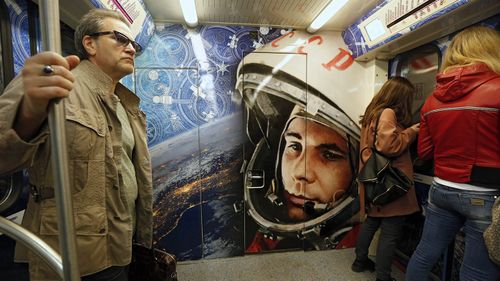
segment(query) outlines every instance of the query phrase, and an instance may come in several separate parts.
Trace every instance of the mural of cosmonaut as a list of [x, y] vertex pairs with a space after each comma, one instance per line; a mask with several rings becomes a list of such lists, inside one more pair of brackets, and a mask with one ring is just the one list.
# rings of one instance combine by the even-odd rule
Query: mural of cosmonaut
[[241, 206], [243, 201], [242, 176], [240, 170], [243, 162], [242, 149], [245, 138], [245, 132], [242, 127], [242, 109], [240, 95], [234, 92], [238, 64], [246, 54], [253, 51], [255, 47], [270, 42], [286, 31], [279, 29], [233, 26], [200, 26], [195, 29], [188, 29], [181, 25], [157, 23], [153, 35], [143, 54], [137, 57], [134, 79], [130, 84], [141, 99], [141, 108], [147, 115], [148, 139], [153, 168], [152, 172], [154, 189], [154, 245], [176, 255], [179, 260], [192, 260], [239, 256], [244, 254], [243, 245], [243, 212], [234, 206]]
[[313, 35], [298, 31], [293, 31], [245, 57], [239, 65], [237, 88], [242, 95], [247, 110], [246, 118], [247, 134], [251, 144], [247, 152], [246, 172], [244, 182], [246, 210], [249, 218], [246, 222], [246, 253], [290, 248], [321, 249], [351, 247], [355, 241], [358, 219], [359, 204], [355, 179], [360, 130], [355, 121], [361, 113], [360, 105], [366, 91], [359, 65], [346, 50], [339, 34], [335, 32], [321, 32]]

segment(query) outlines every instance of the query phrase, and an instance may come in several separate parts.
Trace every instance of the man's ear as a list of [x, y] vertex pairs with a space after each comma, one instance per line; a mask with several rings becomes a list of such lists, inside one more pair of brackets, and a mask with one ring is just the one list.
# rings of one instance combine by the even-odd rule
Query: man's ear
[[89, 56], [94, 56], [96, 53], [96, 43], [94, 39], [91, 36], [85, 35], [82, 40], [82, 44], [86, 51]]

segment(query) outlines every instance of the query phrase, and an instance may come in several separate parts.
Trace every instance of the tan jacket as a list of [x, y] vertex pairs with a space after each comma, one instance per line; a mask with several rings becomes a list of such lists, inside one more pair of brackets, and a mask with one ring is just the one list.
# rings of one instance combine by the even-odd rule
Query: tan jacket
[[[72, 71], [76, 78], [74, 89], [65, 101], [66, 119], [66, 130], [68, 149], [68, 166], [73, 202], [79, 269], [82, 275], [92, 274], [113, 265], [128, 265], [131, 260], [131, 247], [133, 231], [132, 221], [119, 179], [121, 167], [121, 126], [116, 113], [116, 100], [112, 99], [112, 87], [111, 78], [89, 61], [85, 59]], [[30, 184], [36, 187], [41, 194], [49, 194], [48, 198], [39, 202], [31, 195], [23, 220], [23, 226], [39, 236], [55, 249], [59, 249], [55, 201], [51, 198], [53, 182], [50, 155], [49, 131], [46, 122], [35, 137], [29, 142], [22, 141], [12, 128], [18, 107], [23, 95], [22, 78], [17, 76], [10, 84], [0, 98], [0, 170], [0, 174], [8, 173], [24, 168], [28, 170]], [[135, 146], [132, 160], [134, 164], [139, 191], [136, 206], [137, 228], [135, 234], [135, 241], [147, 246], [152, 245], [152, 186], [151, 163], [146, 141], [146, 123], [144, 113], [138, 109], [139, 98], [119, 83], [115, 90], [126, 110], [134, 134]], [[31, 280], [59, 280], [53, 272], [37, 258], [23, 247], [17, 246], [16, 251], [16, 261], [30, 261], [30, 272]]]
[[[413, 179], [413, 168], [408, 146], [416, 139], [417, 132], [411, 128], [403, 129], [397, 122], [395, 113], [392, 109], [386, 108], [381, 114], [377, 130], [376, 149], [385, 155], [392, 158], [392, 166], [399, 168], [411, 179]], [[406, 195], [384, 206], [371, 208], [367, 215], [375, 217], [383, 217], [407, 215], [419, 211], [419, 207], [417, 201], [414, 187], [411, 187]], [[363, 168], [363, 164], [371, 155], [371, 149], [363, 149], [369, 147], [373, 144], [373, 140], [375, 127], [375, 121], [373, 121], [368, 128], [363, 127], [361, 132], [360, 147], [362, 160], [359, 164], [359, 169]], [[360, 183], [360, 194], [361, 206], [364, 206], [364, 186]]]

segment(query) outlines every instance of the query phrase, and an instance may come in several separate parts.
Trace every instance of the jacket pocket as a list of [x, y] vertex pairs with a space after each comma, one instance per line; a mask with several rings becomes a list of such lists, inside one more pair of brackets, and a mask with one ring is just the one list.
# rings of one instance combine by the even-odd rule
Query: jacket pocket
[[105, 191], [104, 188], [106, 180], [105, 177], [105, 161], [85, 160], [71, 160], [69, 165], [71, 178], [72, 178], [73, 200], [86, 201], [87, 204], [99, 204], [100, 206], [104, 206]]
[[[107, 224], [105, 208], [88, 208], [87, 210], [78, 212], [75, 215], [75, 220], [74, 222], [76, 235], [83, 236], [87, 235], [96, 236], [102, 236], [106, 235], [108, 231]], [[43, 215], [42, 215], [40, 227], [40, 235], [59, 235], [57, 216], [56, 216], [55, 212], [47, 212]]]
[[98, 112], [78, 108], [71, 104], [66, 105], [66, 134], [68, 142], [70, 158], [73, 159], [104, 159], [105, 138], [106, 134], [105, 125], [105, 121]]
[[[77, 212], [91, 208], [97, 208], [99, 207], [104, 208], [106, 200], [106, 195], [105, 188], [106, 184], [105, 169], [105, 162], [100, 160], [70, 160], [68, 163], [68, 168], [73, 205], [73, 209]], [[46, 199], [41, 202], [41, 207], [43, 212], [55, 212], [56, 205], [55, 196], [52, 198]], [[52, 182], [52, 178], [50, 177], [47, 183]], [[53, 188], [52, 186], [46, 188]], [[56, 191], [54, 190], [54, 196]], [[49, 186], [49, 184], [44, 185]]]

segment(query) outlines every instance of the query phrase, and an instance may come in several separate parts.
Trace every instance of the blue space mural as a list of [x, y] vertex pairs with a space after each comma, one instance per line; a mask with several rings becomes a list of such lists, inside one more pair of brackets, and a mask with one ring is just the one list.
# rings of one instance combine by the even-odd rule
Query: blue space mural
[[243, 56], [252, 51], [260, 44], [264, 44], [281, 35], [281, 30], [277, 29], [270, 30], [262, 28], [258, 31], [260, 43], [251, 38], [250, 31], [257, 31], [257, 28], [247, 27], [237, 27], [205, 26], [195, 30], [187, 30], [181, 25], [156, 25], [156, 31], [144, 53], [136, 58], [136, 71], [134, 80], [136, 93], [141, 97], [142, 102], [141, 107], [148, 115], [148, 140], [151, 147], [172, 137], [232, 114], [237, 114], [241, 110], [239, 101], [240, 97], [234, 90], [236, 79], [236, 69]]
[[243, 161], [244, 129], [240, 94], [234, 91], [237, 67], [244, 55], [280, 36], [289, 30], [235, 26], [203, 26], [196, 29], [187, 29], [181, 25], [166, 25], [158, 24], [145, 52], [137, 58], [135, 75], [126, 78], [125, 83], [132, 88], [141, 99], [141, 109], [146, 113], [148, 124], [148, 137], [153, 165], [155, 232], [156, 247], [163, 248], [176, 254], [180, 260], [186, 260], [243, 255], [244, 213], [235, 211], [235, 207], [243, 202], [242, 177], [240, 171]]

